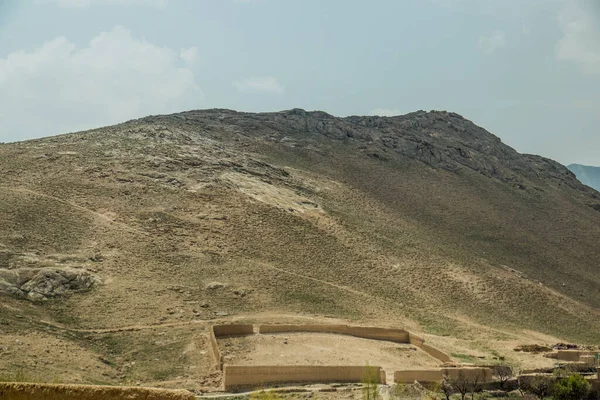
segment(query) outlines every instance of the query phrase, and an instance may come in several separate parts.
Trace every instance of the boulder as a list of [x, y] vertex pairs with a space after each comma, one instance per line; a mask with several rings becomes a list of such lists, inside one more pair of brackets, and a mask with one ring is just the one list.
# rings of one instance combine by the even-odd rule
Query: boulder
[[206, 285], [206, 289], [209, 290], [214, 290], [226, 287], [227, 286], [225, 283], [217, 282], [211, 282]]
[[21, 299], [27, 299], [33, 301], [42, 301], [67, 295], [72, 292], [79, 291], [88, 290], [101, 282], [100, 278], [88, 271], [83, 269], [67, 268], [50, 267], [46, 268], [21, 268], [12, 270], [0, 268], [0, 292]]

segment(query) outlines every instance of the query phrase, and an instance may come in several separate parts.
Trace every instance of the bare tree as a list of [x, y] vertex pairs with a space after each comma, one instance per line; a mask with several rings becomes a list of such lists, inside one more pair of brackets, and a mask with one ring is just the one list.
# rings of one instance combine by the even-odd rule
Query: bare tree
[[440, 389], [444, 395], [446, 399], [446, 400], [450, 400], [450, 398], [455, 392], [455, 390], [452, 381], [449, 376], [445, 374], [442, 379], [441, 383], [440, 384]]
[[544, 375], [537, 375], [532, 378], [527, 380], [523, 379], [523, 376], [518, 375], [517, 380], [517, 388], [522, 396], [520, 397], [525, 397], [526, 393], [534, 395], [541, 400], [545, 398], [550, 395], [555, 380], [552, 376]]
[[525, 385], [524, 383], [521, 375], [518, 375], [517, 378], [517, 389], [522, 397], [525, 397]]
[[460, 370], [457, 377], [451, 379], [451, 383], [456, 392], [458, 392], [461, 396], [461, 400], [464, 400], [467, 393], [469, 393], [471, 387], [471, 383], [462, 370]]
[[539, 397], [540, 400], [542, 400], [549, 395], [553, 385], [553, 379], [547, 376], [539, 375], [534, 377], [529, 385], [529, 391]]
[[483, 377], [481, 373], [476, 373], [470, 380], [470, 386], [472, 398], [472, 400], [476, 399], [475, 398], [475, 393], [480, 393], [483, 389], [484, 375]]
[[495, 365], [492, 369], [493, 376], [499, 380], [500, 384], [500, 389], [503, 390], [506, 382], [515, 376], [515, 372], [513, 368], [509, 365], [505, 364], [498, 364], [500, 365]]

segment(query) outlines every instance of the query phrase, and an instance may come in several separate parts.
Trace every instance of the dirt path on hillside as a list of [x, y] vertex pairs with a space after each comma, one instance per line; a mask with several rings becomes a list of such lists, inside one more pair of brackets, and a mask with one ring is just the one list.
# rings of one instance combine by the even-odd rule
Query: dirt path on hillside
[[265, 321], [272, 321], [285, 319], [290, 320], [304, 320], [312, 322], [316, 320], [326, 324], [346, 323], [341, 320], [332, 318], [318, 318], [310, 316], [292, 314], [265, 312], [267, 313], [260, 313], [241, 315], [236, 316], [201, 320], [194, 320], [181, 322], [165, 323], [145, 325], [132, 325], [109, 328], [100, 328], [88, 329], [72, 328], [52, 322], [40, 319], [39, 323], [61, 330], [79, 333], [113, 333], [145, 330], [159, 328], [165, 328], [186, 326], [195, 325], [209, 325], [239, 321], [250, 319], [262, 319]]
[[349, 287], [337, 284], [331, 282], [316, 278], [306, 275], [300, 274], [266, 264], [261, 264], [263, 267], [297, 277], [309, 280], [345, 291], [361, 296], [368, 297], [382, 302], [382, 299], [376, 297], [369, 294]]
[[158, 328], [162, 328], [186, 326], [197, 324], [208, 324], [214, 320], [196, 320], [181, 322], [147, 325], [133, 325], [114, 328], [86, 329], [71, 328], [58, 324], [43, 320], [38, 321], [45, 325], [61, 330], [79, 333], [94, 333], [98, 334], [103, 333], [112, 333], [136, 331]]

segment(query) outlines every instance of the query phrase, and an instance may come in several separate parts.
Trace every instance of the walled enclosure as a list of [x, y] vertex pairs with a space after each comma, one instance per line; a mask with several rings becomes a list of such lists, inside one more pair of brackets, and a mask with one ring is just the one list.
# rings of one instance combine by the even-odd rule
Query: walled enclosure
[[[399, 329], [342, 325], [310, 324], [301, 325], [283, 324], [263, 324], [256, 326], [245, 323], [235, 325], [215, 325], [211, 327], [209, 334], [210, 348], [216, 368], [223, 371], [223, 382], [225, 390], [244, 387], [259, 386], [275, 383], [298, 383], [361, 382], [365, 376], [366, 366], [258, 366], [224, 365], [217, 338], [224, 337], [250, 335], [257, 333], [265, 334], [272, 333], [296, 333], [309, 332], [328, 333], [346, 335], [369, 339], [412, 344], [443, 363], [454, 361], [450, 356], [431, 346], [425, 344], [423, 338], [411, 334], [407, 331]], [[386, 383], [385, 371], [378, 367], [370, 367], [376, 368], [380, 383]], [[435, 380], [441, 380], [442, 375], [441, 369], [430, 371]], [[489, 371], [489, 375], [491, 380], [491, 371]]]
[[599, 352], [592, 351], [570, 350], [558, 350], [556, 354], [556, 359], [562, 361], [571, 361], [569, 362], [586, 361], [581, 359], [583, 357], [590, 356], [594, 356]]
[[315, 332], [341, 334], [370, 339], [379, 340], [384, 340], [399, 343], [408, 343], [412, 344], [443, 363], [452, 362], [452, 358], [448, 355], [437, 349], [424, 343], [425, 341], [423, 338], [416, 336], [405, 330], [373, 327], [365, 327], [342, 325], [290, 325], [264, 324], [259, 326], [259, 333], [266, 333], [303, 332]]
[[0, 398], [4, 399], [19, 400], [120, 400], [124, 399], [135, 400], [194, 400], [195, 396], [191, 393], [184, 390], [173, 390], [135, 387], [122, 387], [100, 386], [76, 385], [43, 384], [31, 383], [4, 383], [0, 382]]

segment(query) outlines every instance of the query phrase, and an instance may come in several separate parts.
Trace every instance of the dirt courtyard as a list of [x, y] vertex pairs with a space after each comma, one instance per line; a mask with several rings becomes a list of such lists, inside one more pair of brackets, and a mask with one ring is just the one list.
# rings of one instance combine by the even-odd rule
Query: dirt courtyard
[[437, 366], [440, 362], [426, 353], [412, 345], [352, 337], [343, 335], [319, 333], [279, 333], [275, 334], [263, 334], [219, 339], [219, 344], [224, 358], [224, 362], [228, 364], [251, 365], [314, 365], [359, 366], [366, 365], [381, 366], [390, 376], [390, 372], [400, 369], [410, 369], [429, 368]]

